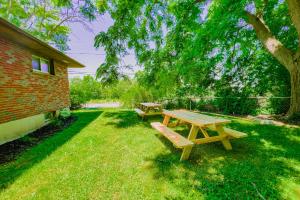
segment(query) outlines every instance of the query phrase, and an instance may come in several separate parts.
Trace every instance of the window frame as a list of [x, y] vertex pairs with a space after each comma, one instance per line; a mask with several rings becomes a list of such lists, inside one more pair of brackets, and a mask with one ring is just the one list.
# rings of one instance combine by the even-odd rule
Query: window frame
[[[34, 69], [32, 63], [31, 65], [32, 71], [45, 74], [54, 75], [55, 75], [54, 63], [53, 60], [45, 58], [45, 57], [38, 56], [36, 55], [32, 55], [32, 60], [35, 59], [39, 61], [39, 69]], [[48, 70], [46, 71], [42, 71], [42, 63], [47, 63], [48, 65]]]
[[[32, 54], [31, 64], [32, 70], [37, 71], [41, 71], [40, 68], [41, 68], [40, 63], [41, 65], [40, 58], [40, 57], [33, 55]], [[32, 61], [35, 59], [39, 61], [38, 64], [39, 64], [38, 68], [40, 69], [35, 69], [33, 66]]]

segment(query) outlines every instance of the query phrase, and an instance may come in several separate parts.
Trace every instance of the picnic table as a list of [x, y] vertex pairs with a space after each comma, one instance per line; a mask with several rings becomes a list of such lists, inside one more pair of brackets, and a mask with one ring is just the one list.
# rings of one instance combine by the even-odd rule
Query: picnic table
[[[184, 150], [183, 151], [180, 160], [187, 160], [191, 152], [193, 146], [197, 144], [204, 144], [208, 143], [221, 141], [223, 145], [226, 150], [231, 150], [232, 148], [230, 141], [230, 139], [246, 137], [248, 134], [225, 127], [223, 127], [227, 124], [231, 122], [231, 120], [206, 115], [185, 110], [176, 110], [172, 111], [164, 110], [163, 113], [164, 117], [163, 122], [164, 123], [156, 122], [151, 123], [151, 126], [160, 132], [164, 136], [172, 142], [176, 148], [180, 148]], [[186, 124], [191, 126], [189, 133], [188, 138], [183, 137], [183, 136], [169, 128], [169, 127], [181, 125], [182, 124]], [[219, 134], [216, 136], [210, 136], [207, 131], [209, 129], [217, 132]], [[177, 120], [175, 124], [170, 122], [171, 117]], [[198, 132], [201, 132], [203, 136], [202, 138], [197, 138]]]
[[139, 104], [139, 108], [136, 108], [135, 110], [138, 115], [142, 117], [156, 115], [161, 115], [162, 113], [162, 105], [158, 103], [144, 102]]

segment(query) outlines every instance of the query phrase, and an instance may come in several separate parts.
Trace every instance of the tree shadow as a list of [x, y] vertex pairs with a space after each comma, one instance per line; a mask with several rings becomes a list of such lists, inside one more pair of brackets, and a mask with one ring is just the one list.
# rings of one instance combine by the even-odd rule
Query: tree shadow
[[174, 148], [168, 140], [160, 137], [160, 139], [172, 152], [161, 154], [150, 160], [154, 173], [154, 178], [166, 181], [181, 192], [164, 197], [167, 199], [184, 199], [189, 198], [194, 199], [201, 196], [207, 199], [263, 199], [280, 199], [284, 198], [281, 190], [278, 189], [282, 186], [282, 180], [287, 179], [291, 180], [296, 183], [300, 181], [299, 167], [296, 166], [300, 161], [300, 129], [250, 123], [241, 123], [238, 121], [234, 121], [229, 125], [234, 129], [248, 133], [249, 137], [230, 141], [233, 147], [233, 151], [226, 151], [220, 142], [203, 145], [196, 145], [193, 149], [189, 161], [179, 162], [181, 151]]
[[142, 121], [137, 115], [134, 111], [124, 110], [120, 111], [110, 112], [105, 112], [103, 117], [110, 118], [110, 122], [106, 123], [106, 125], [111, 125], [116, 127], [117, 128], [127, 128], [133, 126], [135, 126], [142, 123]]
[[137, 113], [131, 110], [123, 110], [119, 111], [105, 112], [103, 116], [107, 118], [111, 118], [110, 122], [106, 123], [106, 125], [111, 125], [117, 128], [127, 128], [138, 125], [142, 125], [149, 128], [151, 127], [149, 122], [154, 121], [161, 121], [161, 117], [156, 117], [158, 116], [152, 117], [148, 117], [144, 119], [143, 119], [137, 115]]
[[0, 192], [2, 191], [15, 181], [21, 175], [35, 165], [39, 163], [53, 152], [58, 148], [63, 145], [82, 130], [83, 128], [87, 126], [98, 117], [101, 115], [102, 111], [86, 111], [82, 112], [76, 112], [75, 115], [78, 119], [77, 121], [64, 130], [58, 132], [42, 141], [36, 146], [31, 147], [20, 154], [16, 160], [0, 165]]
[[35, 130], [35, 131], [20, 138], [4, 144], [0, 145], [0, 165], [14, 160], [22, 153], [28, 149], [32, 147], [37, 145], [46, 139], [52, 136], [58, 132], [68, 127], [78, 119], [73, 115], [69, 117], [64, 119], [59, 119], [59, 121], [54, 122], [40, 128], [41, 129]]

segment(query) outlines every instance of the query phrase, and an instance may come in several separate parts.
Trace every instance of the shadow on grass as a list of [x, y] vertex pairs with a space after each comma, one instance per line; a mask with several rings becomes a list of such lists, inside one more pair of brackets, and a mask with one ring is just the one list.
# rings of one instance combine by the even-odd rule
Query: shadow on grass
[[11, 184], [21, 175], [32, 167], [40, 162], [54, 151], [65, 143], [81, 131], [85, 127], [97, 118], [103, 112], [91, 111], [87, 111], [85, 112], [78, 112], [74, 115], [78, 117], [78, 120], [66, 129], [59, 132], [49, 137], [37, 145], [26, 150], [14, 161], [9, 162], [2, 165], [0, 165], [0, 192], [6, 188]]
[[111, 121], [105, 124], [107, 125], [111, 125], [116, 127], [117, 128], [126, 128], [138, 125], [142, 125], [149, 128], [150, 127], [151, 127], [149, 122], [154, 121], [160, 121], [162, 120], [161, 117], [156, 117], [158, 116], [152, 117], [153, 116], [145, 118], [144, 120], [138, 116], [136, 112], [129, 110], [120, 110], [122, 111], [109, 112], [105, 112], [104, 117], [109, 118], [111, 118]]
[[281, 180], [288, 180], [294, 183], [300, 183], [299, 165], [300, 159], [300, 129], [250, 123], [241, 123], [234, 121], [229, 125], [234, 129], [248, 133], [249, 137], [241, 139], [232, 140], [233, 151], [226, 151], [220, 142], [203, 145], [196, 145], [193, 150], [189, 161], [179, 162], [181, 151], [174, 148], [171, 143], [164, 138], [160, 138], [162, 142], [166, 144], [172, 153], [158, 155], [152, 161], [154, 172], [154, 177], [168, 182], [181, 192], [175, 196], [170, 195], [164, 198], [169, 199], [194, 198], [202, 195], [206, 199], [280, 199], [284, 198], [282, 192], [279, 188], [285, 187]]

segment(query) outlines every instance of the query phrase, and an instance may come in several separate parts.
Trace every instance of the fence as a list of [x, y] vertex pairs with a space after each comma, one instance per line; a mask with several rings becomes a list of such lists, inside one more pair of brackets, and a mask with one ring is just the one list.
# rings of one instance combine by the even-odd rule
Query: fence
[[176, 98], [165, 98], [158, 101], [163, 104], [166, 109], [177, 109], [182, 108], [192, 110], [200, 110], [212, 112], [223, 112], [233, 114], [253, 114], [259, 112], [274, 114], [278, 114], [287, 112], [290, 104], [290, 97], [279, 97], [275, 96], [267, 97], [262, 96], [242, 97], [235, 97], [231, 96], [225, 97], [216, 97], [212, 96], [200, 97], [196, 97], [192, 97]]

